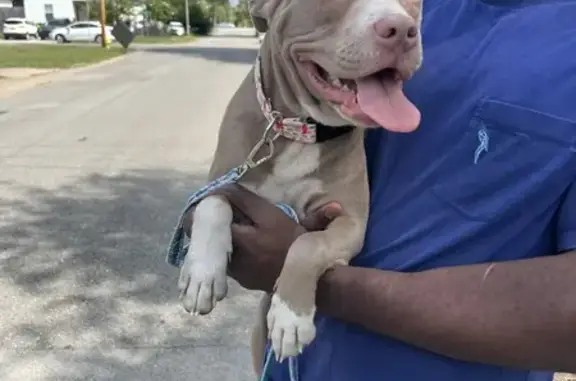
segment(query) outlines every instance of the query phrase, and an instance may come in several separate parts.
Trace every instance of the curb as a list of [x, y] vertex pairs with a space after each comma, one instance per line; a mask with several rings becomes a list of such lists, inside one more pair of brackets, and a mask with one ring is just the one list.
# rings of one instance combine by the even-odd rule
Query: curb
[[62, 80], [70, 76], [89, 70], [101, 67], [124, 60], [130, 55], [137, 53], [135, 52], [127, 52], [125, 54], [115, 57], [93, 64], [75, 67], [68, 69], [56, 69], [50, 73], [34, 76], [24, 79], [0, 79], [0, 99], [15, 95], [16, 93], [42, 85]]

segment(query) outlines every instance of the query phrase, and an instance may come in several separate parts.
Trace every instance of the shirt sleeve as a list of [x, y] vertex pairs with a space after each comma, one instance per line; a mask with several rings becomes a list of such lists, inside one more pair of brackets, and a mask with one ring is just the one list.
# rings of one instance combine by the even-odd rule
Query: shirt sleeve
[[576, 183], [575, 181], [568, 190], [565, 198], [561, 206], [558, 220], [557, 239], [558, 250], [561, 251], [576, 250]]

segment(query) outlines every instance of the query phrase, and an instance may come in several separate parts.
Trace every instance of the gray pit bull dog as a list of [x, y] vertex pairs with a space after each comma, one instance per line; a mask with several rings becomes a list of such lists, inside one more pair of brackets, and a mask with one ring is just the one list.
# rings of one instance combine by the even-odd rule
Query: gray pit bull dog
[[[274, 126], [274, 154], [268, 161], [246, 173], [239, 183], [272, 202], [292, 205], [300, 218], [330, 201], [337, 201], [342, 205], [344, 214], [333, 221], [324, 231], [310, 232], [299, 237], [290, 248], [273, 295], [265, 295], [252, 342], [254, 359], [257, 372], [262, 362], [266, 336], [271, 339], [272, 347], [278, 359], [296, 356], [314, 339], [315, 292], [319, 277], [335, 263], [348, 263], [361, 249], [365, 232], [369, 200], [363, 140], [364, 129], [382, 127], [395, 132], [412, 132], [420, 124], [420, 113], [403, 94], [402, 85], [419, 67], [422, 57], [420, 29], [422, 0], [252, 0], [251, 12], [258, 31], [267, 32], [260, 51], [260, 59], [241, 85], [228, 106], [220, 130], [218, 143], [209, 178], [216, 179], [242, 163], [263, 135], [267, 126]], [[232, 210], [226, 199], [219, 196], [209, 196], [196, 205], [189, 249], [181, 271], [179, 284], [185, 309], [196, 314], [208, 314], [227, 293], [227, 263], [232, 250], [231, 234]]]

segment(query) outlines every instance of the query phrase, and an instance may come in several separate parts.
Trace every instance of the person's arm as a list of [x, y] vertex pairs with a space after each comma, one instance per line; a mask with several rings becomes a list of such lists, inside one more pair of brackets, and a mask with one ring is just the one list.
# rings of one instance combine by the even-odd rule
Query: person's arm
[[[395, 338], [440, 354], [467, 361], [521, 368], [576, 372], [576, 250], [559, 255], [525, 260], [444, 268], [414, 273], [401, 273], [341, 266], [327, 272], [319, 282], [317, 301], [319, 311], [335, 318], [361, 325], [372, 331]], [[576, 184], [569, 192], [563, 204], [558, 224], [558, 250], [563, 251], [576, 249]]]

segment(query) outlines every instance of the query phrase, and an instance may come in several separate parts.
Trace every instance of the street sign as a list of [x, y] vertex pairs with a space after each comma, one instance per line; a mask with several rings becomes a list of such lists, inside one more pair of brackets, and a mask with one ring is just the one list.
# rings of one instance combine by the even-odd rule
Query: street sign
[[130, 30], [127, 25], [123, 22], [119, 21], [115, 25], [111, 33], [120, 44], [126, 49], [132, 42], [134, 38], [134, 34]]

